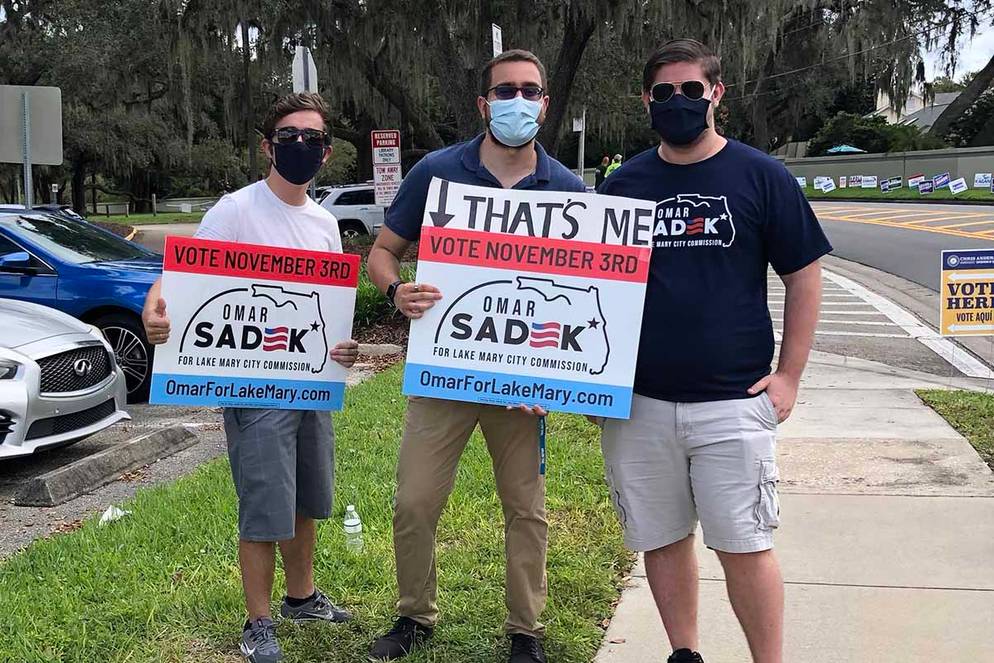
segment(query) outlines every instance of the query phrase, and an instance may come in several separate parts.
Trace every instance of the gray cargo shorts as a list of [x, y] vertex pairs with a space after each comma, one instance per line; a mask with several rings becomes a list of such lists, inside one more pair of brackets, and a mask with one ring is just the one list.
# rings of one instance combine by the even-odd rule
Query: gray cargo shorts
[[778, 471], [775, 458], [777, 413], [765, 392], [757, 397], [696, 403], [677, 403], [634, 395], [630, 420], [608, 419], [602, 432], [602, 448], [611, 496], [623, 529], [626, 547], [638, 552], [657, 549], [684, 539], [695, 531], [699, 517], [707, 547], [723, 552], [747, 554], [773, 548], [773, 531], [779, 526]]
[[240, 539], [247, 541], [270, 542], [294, 539], [295, 533], [295, 515], [316, 519], [324, 519], [330, 517], [334, 490], [334, 434], [330, 412], [277, 409], [240, 408], [224, 408], [223, 416], [231, 470], [238, 499]]

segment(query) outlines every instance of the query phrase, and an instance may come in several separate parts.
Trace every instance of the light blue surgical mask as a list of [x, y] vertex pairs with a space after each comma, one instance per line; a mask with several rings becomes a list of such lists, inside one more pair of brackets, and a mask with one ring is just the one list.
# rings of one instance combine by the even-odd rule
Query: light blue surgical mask
[[542, 102], [524, 100], [520, 95], [512, 99], [488, 102], [491, 110], [490, 130], [497, 142], [510, 147], [518, 147], [524, 145], [534, 139], [540, 127], [537, 121], [542, 109]]

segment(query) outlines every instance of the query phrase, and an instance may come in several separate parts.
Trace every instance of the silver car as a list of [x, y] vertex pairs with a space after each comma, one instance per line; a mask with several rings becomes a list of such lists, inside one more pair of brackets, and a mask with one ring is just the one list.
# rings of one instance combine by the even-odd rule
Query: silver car
[[123, 372], [116, 363], [113, 351], [98, 329], [54, 309], [27, 302], [0, 299], [0, 459], [28, 455], [45, 448], [70, 444], [130, 417], [125, 411], [126, 385]]
[[384, 222], [384, 208], [376, 205], [373, 184], [360, 184], [323, 188], [320, 205], [333, 214], [338, 221], [342, 240], [353, 240], [363, 236], [374, 236], [378, 234]]

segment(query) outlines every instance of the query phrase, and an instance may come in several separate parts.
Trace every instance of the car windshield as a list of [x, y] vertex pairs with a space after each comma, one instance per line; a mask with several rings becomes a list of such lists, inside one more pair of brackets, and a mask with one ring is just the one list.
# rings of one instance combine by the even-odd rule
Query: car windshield
[[6, 220], [2, 223], [17, 235], [33, 243], [63, 261], [77, 264], [126, 260], [155, 257], [154, 254], [137, 245], [83, 222], [56, 215], [42, 214], [33, 214]]

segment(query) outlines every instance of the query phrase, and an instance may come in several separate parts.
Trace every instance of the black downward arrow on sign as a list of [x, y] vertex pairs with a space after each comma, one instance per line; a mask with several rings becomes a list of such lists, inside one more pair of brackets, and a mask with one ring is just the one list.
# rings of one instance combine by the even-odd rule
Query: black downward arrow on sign
[[443, 179], [440, 183], [438, 202], [438, 210], [429, 213], [433, 223], [436, 227], [445, 227], [455, 216], [446, 212], [446, 208], [448, 188], [449, 182]]

